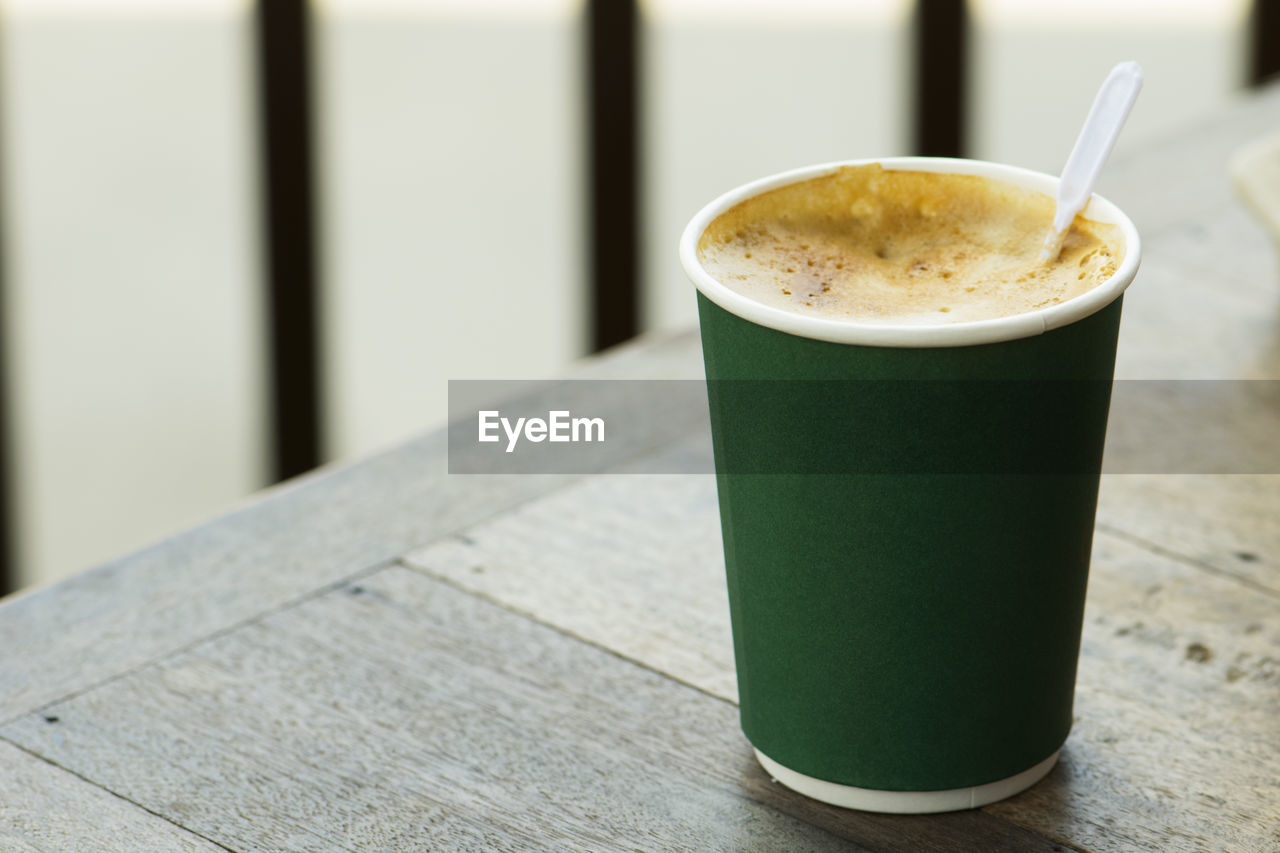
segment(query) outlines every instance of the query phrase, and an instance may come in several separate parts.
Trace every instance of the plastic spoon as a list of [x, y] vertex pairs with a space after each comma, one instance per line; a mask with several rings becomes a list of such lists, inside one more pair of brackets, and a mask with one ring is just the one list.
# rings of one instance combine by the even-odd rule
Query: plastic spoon
[[1097, 179], [1115, 143], [1142, 86], [1143, 74], [1137, 62], [1129, 61], [1116, 65], [1102, 84], [1060, 177], [1053, 229], [1047, 236], [1040, 257], [1042, 261], [1054, 260], [1060, 252], [1068, 230], [1076, 215], [1084, 208], [1091, 196]]

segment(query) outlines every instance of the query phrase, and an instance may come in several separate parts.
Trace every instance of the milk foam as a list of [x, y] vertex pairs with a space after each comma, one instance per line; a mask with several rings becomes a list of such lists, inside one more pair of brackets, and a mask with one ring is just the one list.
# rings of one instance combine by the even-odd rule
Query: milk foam
[[1055, 262], [1042, 263], [1038, 256], [1053, 219], [1054, 201], [1048, 196], [985, 177], [889, 170], [875, 164], [842, 168], [832, 174], [770, 191], [738, 204], [715, 219], [698, 242], [698, 258], [708, 273], [725, 285], [756, 301], [806, 315], [862, 322], [906, 324], [944, 324], [1003, 317], [1054, 305], [1082, 294], [1112, 277], [1122, 259], [1123, 235], [1118, 227], [1077, 217]]

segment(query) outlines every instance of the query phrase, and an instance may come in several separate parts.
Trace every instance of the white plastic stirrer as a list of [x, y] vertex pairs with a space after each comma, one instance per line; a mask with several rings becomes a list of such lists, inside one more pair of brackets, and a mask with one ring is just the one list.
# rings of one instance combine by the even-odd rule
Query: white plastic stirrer
[[1129, 61], [1116, 65], [1102, 84], [1063, 170], [1060, 179], [1053, 229], [1047, 236], [1040, 257], [1043, 262], [1056, 258], [1072, 222], [1091, 197], [1095, 183], [1115, 143], [1142, 86], [1143, 74], [1137, 62]]

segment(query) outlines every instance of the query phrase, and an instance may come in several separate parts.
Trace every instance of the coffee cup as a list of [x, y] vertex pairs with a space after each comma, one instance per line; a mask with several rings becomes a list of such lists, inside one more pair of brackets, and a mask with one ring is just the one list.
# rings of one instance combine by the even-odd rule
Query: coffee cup
[[[1135, 226], [1115, 205], [1096, 195], [1082, 215], [1113, 227], [1118, 237], [1115, 270], [1092, 289], [1047, 307], [970, 321], [928, 324], [860, 321], [802, 314], [746, 296], [710, 274], [699, 257], [699, 241], [717, 218], [747, 199], [875, 161], [888, 170], [967, 175], [1055, 196], [1056, 177], [983, 161], [908, 157], [810, 166], [747, 184], [716, 199], [693, 217], [680, 242], [680, 260], [697, 289], [743, 730], [763, 767], [781, 783], [803, 794], [836, 805], [878, 812], [927, 813], [975, 807], [1014, 795], [1050, 772], [1069, 733], [1100, 471], [1123, 294], [1137, 272], [1141, 248]], [[919, 450], [949, 448], [921, 466]], [[952, 467], [937, 461], [954, 455], [970, 461]], [[922, 390], [938, 390], [940, 403], [930, 405]]]

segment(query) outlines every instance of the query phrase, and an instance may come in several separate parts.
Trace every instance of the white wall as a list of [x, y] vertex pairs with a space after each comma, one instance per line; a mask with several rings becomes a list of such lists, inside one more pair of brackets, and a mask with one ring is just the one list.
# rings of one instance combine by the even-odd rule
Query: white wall
[[[1136, 59], [1144, 69], [1144, 87], [1113, 156], [1122, 156], [1205, 115], [1243, 86], [1247, 53], [1247, 0], [1080, 0], [1056, 4], [1010, 0], [973, 0], [971, 149], [974, 157], [1001, 161], [1056, 174], [1061, 170], [1099, 85], [1116, 62]], [[1105, 174], [1098, 190], [1105, 195]]]
[[783, 170], [826, 161], [902, 153], [909, 143], [909, 12], [907, 0], [875, 0], [856, 4], [810, 0], [768, 3], [761, 0], [651, 0], [645, 4], [644, 147], [643, 315], [646, 328], [674, 327], [697, 322], [694, 292], [675, 257], [679, 235], [696, 210], [736, 185]]
[[[45, 582], [120, 554], [216, 513], [264, 483], [266, 435], [263, 295], [259, 260], [251, 16], [248, 0], [8, 0], [0, 28], [6, 322], [22, 582]], [[449, 378], [544, 378], [586, 350], [582, 3], [574, 0], [316, 0], [315, 41], [326, 426], [331, 457], [350, 458], [430, 428], [443, 420]], [[676, 240], [690, 216], [711, 198], [744, 181], [811, 162], [905, 152], [910, 146], [910, 0], [644, 0], [643, 9], [643, 310], [646, 329], [693, 324], [696, 303], [675, 257]], [[1135, 58], [1147, 69], [1147, 85], [1120, 147], [1128, 150], [1205, 113], [1239, 86], [1244, 58], [1244, 0], [1076, 0], [1071, 4], [974, 0], [972, 145], [975, 155], [1058, 171], [1099, 82], [1116, 60]]]
[[322, 230], [329, 451], [334, 458], [361, 454], [442, 423], [446, 416], [448, 379], [539, 378], [553, 375], [586, 349], [581, 167], [582, 151], [581, 33], [576, 4], [557, 0], [488, 0], [472, 3], [329, 0], [318, 20], [317, 54], [322, 148]]
[[247, 15], [241, 3], [209, 1], [176, 5], [15, 0], [3, 8], [3, 69], [6, 325], [12, 401], [18, 559], [22, 583], [47, 582], [133, 549], [216, 513], [263, 482], [262, 324], [256, 249]]

